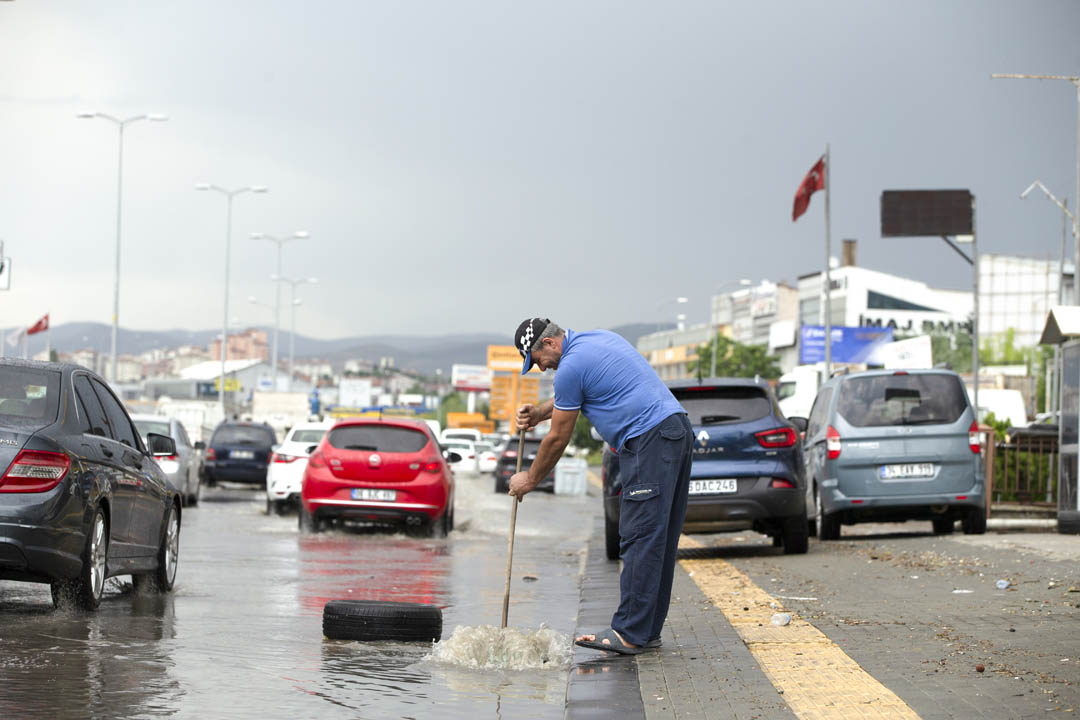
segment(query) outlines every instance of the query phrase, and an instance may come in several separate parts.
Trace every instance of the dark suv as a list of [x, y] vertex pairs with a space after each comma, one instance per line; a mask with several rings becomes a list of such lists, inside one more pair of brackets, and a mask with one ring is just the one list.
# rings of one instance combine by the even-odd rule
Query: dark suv
[[219, 481], [229, 481], [265, 485], [268, 462], [273, 449], [277, 444], [275, 432], [268, 424], [233, 421], [225, 421], [216, 428], [207, 447], [204, 468], [206, 483], [213, 484]]
[[[494, 472], [494, 490], [498, 493], [507, 493], [509, 489], [509, 480], [515, 472], [519, 442], [519, 436], [513, 434], [497, 451], [498, 458]], [[526, 435], [521, 470], [528, 470], [535, 458], [543, 438]], [[537, 489], [554, 492], [554, 470], [538, 484]]]
[[[771, 536], [775, 545], [783, 545], [785, 554], [808, 552], [808, 528], [805, 506], [805, 475], [800, 446], [800, 431], [804, 428], [783, 417], [769, 384], [759, 379], [715, 378], [666, 383], [688, 414], [695, 434], [688, 505], [683, 530], [693, 533], [753, 530]], [[605, 445], [602, 468], [607, 557], [616, 560], [619, 556], [619, 496], [621, 491], [617, 453]]]

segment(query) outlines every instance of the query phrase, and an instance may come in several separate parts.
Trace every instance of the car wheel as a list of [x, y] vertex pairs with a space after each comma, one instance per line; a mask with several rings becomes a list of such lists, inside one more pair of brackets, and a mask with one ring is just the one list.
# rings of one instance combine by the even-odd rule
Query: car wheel
[[178, 562], [180, 522], [176, 506], [170, 507], [157, 556], [157, 569], [151, 573], [132, 575], [133, 584], [137, 592], [146, 593], [165, 593], [171, 591], [174, 586]]
[[955, 522], [953, 518], [933, 518], [932, 520], [933, 530], [934, 534], [941, 535], [953, 533]]
[[85, 610], [94, 610], [99, 607], [104, 588], [108, 543], [108, 525], [102, 508], [97, 508], [85, 546], [80, 573], [76, 578], [55, 581], [51, 583], [51, 592], [54, 606], [59, 607], [74, 604]]
[[835, 540], [840, 538], [840, 523], [838, 518], [835, 513], [826, 513], [823, 508], [823, 504], [817, 491], [815, 491], [815, 522], [817, 531], [817, 535], [820, 540]]
[[336, 640], [437, 642], [441, 639], [442, 627], [442, 613], [440, 608], [428, 604], [382, 601], [359, 601], [335, 600], [325, 604], [323, 614], [323, 633], [325, 637]]
[[306, 510], [301, 502], [298, 513], [299, 518], [298, 522], [300, 533], [319, 533], [322, 529], [323, 522], [317, 518], [314, 514]]
[[979, 507], [975, 507], [967, 510], [962, 520], [962, 529], [964, 534], [985, 534], [987, 526], [987, 521], [985, 508]]
[[508, 483], [504, 482], [500, 477], [496, 476], [494, 484], [494, 492], [498, 494], [504, 494], [508, 493], [509, 489]]
[[781, 538], [785, 554], [805, 554], [808, 550], [808, 526], [805, 520], [802, 516], [783, 519]]
[[611, 518], [605, 508], [605, 544], [606, 556], [608, 560], [618, 560], [620, 556], [620, 545], [619, 522], [618, 518]]

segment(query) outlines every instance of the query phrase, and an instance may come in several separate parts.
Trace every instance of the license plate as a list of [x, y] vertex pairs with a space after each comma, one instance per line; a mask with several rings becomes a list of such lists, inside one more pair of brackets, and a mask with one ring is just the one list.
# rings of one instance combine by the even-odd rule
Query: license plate
[[690, 481], [689, 494], [693, 495], [725, 493], [733, 493], [737, 492], [737, 480], [732, 478], [720, 479], [696, 480]]
[[230, 452], [230, 458], [235, 459], [254, 459], [254, 452], [249, 450], [235, 450]]
[[924, 478], [933, 477], [935, 470], [935, 466], [931, 463], [916, 463], [912, 464], [896, 464], [880, 466], [879, 472], [879, 476], [881, 480], [903, 479]]
[[396, 501], [396, 491], [392, 490], [361, 488], [354, 488], [351, 492], [352, 500], [392, 502]]

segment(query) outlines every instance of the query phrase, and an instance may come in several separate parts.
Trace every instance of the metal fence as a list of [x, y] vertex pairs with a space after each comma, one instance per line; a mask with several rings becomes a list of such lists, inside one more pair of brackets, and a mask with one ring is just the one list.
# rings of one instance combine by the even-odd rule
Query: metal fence
[[[991, 502], [997, 503], [1007, 502], [1041, 506], [1047, 505], [1056, 507], [1056, 497], [1058, 482], [1058, 439], [1056, 433], [1025, 433], [1011, 436], [1006, 440], [984, 443], [984, 460], [987, 473], [987, 485]], [[986, 437], [994, 438], [992, 430]]]

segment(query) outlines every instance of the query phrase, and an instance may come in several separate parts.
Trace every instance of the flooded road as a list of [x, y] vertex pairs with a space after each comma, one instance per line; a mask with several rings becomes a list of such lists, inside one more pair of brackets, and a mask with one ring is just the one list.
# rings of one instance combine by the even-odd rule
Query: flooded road
[[[432, 717], [436, 707], [438, 717], [563, 717], [567, 670], [474, 670], [433, 661], [430, 644], [335, 642], [322, 638], [322, 607], [332, 599], [391, 600], [428, 603], [443, 607], [444, 640], [459, 626], [499, 625], [504, 586], [510, 499], [492, 492], [492, 479], [488, 475], [458, 478], [457, 529], [447, 539], [428, 539], [361, 530], [338, 530], [317, 535], [299, 535], [295, 515], [266, 516], [261, 493], [237, 488], [206, 490], [200, 507], [184, 510], [177, 589], [169, 596], [144, 596], [133, 593], [127, 576], [110, 580], [101, 608], [94, 614], [53, 610], [47, 586], [0, 581], [0, 717], [360, 717]], [[509, 625], [529, 632], [543, 624], [570, 640], [578, 607], [581, 552], [601, 505], [598, 499], [533, 493], [518, 510]]]

